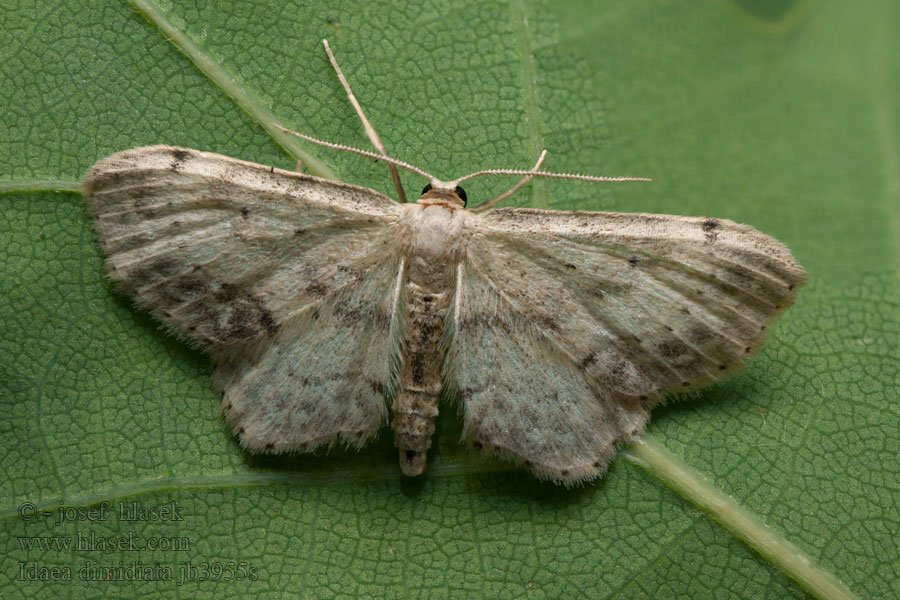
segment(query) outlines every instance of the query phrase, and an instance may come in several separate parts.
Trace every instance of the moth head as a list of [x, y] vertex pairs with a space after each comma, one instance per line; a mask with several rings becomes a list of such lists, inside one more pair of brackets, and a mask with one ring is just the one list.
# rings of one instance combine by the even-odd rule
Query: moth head
[[467, 195], [464, 189], [456, 183], [446, 183], [432, 178], [432, 182], [425, 186], [417, 203], [424, 204], [448, 204], [453, 207], [460, 208], [464, 208], [467, 203]]

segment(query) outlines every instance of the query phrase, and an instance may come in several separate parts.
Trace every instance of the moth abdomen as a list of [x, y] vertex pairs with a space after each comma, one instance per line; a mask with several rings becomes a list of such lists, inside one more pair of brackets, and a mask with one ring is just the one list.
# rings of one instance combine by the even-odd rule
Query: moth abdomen
[[[420, 475], [425, 469], [427, 455], [439, 410], [438, 399], [441, 387], [441, 376], [444, 354], [441, 344], [445, 320], [451, 297], [451, 285], [447, 278], [436, 276], [445, 268], [446, 260], [430, 262], [419, 260], [407, 272], [406, 294], [407, 304], [407, 329], [403, 346], [403, 360], [399, 375], [400, 390], [393, 402], [393, 428], [402, 471], [408, 476]], [[414, 258], [422, 259], [422, 255], [441, 254], [440, 249], [431, 247], [415, 253]], [[429, 244], [419, 243], [417, 250], [421, 250]], [[427, 233], [421, 238], [429, 240]]]
[[419, 475], [424, 471], [427, 460], [427, 452], [431, 445], [431, 439], [435, 429], [435, 422], [438, 415], [438, 392], [433, 387], [426, 389], [405, 389], [394, 399], [392, 425], [395, 435], [395, 445], [398, 449], [401, 468], [404, 474], [411, 476]]

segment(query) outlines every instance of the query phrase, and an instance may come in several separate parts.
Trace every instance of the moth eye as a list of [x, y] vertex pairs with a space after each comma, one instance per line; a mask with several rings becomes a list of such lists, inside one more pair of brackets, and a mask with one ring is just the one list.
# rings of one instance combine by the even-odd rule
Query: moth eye
[[422, 195], [423, 195], [432, 189], [432, 185], [429, 183], [424, 187], [422, 191]]
[[454, 191], [457, 196], [463, 201], [464, 205], [464, 207], [467, 203], [467, 195], [465, 191], [461, 186], [457, 186]]

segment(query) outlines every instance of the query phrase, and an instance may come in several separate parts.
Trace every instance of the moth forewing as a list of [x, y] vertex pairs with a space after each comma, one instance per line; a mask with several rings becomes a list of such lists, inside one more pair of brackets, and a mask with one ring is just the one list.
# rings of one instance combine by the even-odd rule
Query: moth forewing
[[395, 291], [400, 255], [397, 227], [401, 206], [372, 190], [183, 148], [156, 146], [125, 151], [99, 162], [86, 176], [84, 188], [112, 281], [179, 334], [204, 346], [217, 361], [213, 380], [222, 391], [225, 415], [246, 447], [261, 451], [305, 450], [340, 440], [357, 445], [376, 432], [385, 418], [384, 391], [390, 380], [389, 368]]
[[644, 429], [650, 410], [667, 391], [681, 391], [717, 379], [759, 349], [771, 319], [791, 304], [806, 275], [782, 243], [749, 227], [722, 220], [661, 215], [554, 211], [505, 208], [486, 213], [479, 218], [479, 235], [472, 237], [461, 297], [452, 362], [459, 396], [466, 409], [465, 432], [474, 445], [522, 463], [543, 477], [568, 484], [591, 478], [604, 471], [614, 448]]

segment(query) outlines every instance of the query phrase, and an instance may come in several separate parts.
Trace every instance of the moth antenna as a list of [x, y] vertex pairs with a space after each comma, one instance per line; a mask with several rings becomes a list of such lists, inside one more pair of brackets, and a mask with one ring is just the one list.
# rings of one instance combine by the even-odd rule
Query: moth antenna
[[[338, 77], [352, 105], [363, 125], [368, 138], [383, 157], [390, 158], [376, 131], [367, 118], [360, 104], [351, 89], [331, 50], [327, 40], [323, 39], [322, 41], [330, 62]], [[395, 166], [389, 162], [388, 164], [392, 180], [394, 184], [399, 197], [398, 199], [402, 204], [407, 201], [398, 172]]]
[[390, 157], [386, 155], [382, 155], [352, 147], [322, 140], [291, 130], [273, 122], [272, 125], [286, 133], [290, 134], [313, 143], [334, 149], [354, 153], [381, 161], [403, 168], [427, 178], [431, 181], [441, 181], [432, 175], [410, 164]]
[[624, 176], [626, 177], [619, 177], [597, 176], [579, 174], [559, 173], [539, 171], [535, 170], [491, 169], [475, 172], [457, 179], [451, 183], [457, 185], [462, 182], [477, 177], [487, 175], [521, 175], [529, 178], [534, 177], [539, 177], [578, 180], [596, 182], [646, 182], [653, 181], [649, 178]]
[[[496, 197], [470, 209], [471, 212], [481, 212], [490, 209], [494, 206], [512, 195], [531, 180], [532, 176], [529, 175], [524, 177], [510, 189]], [[534, 166], [532, 167], [531, 171], [537, 171], [543, 162], [548, 151], [544, 149]]]

